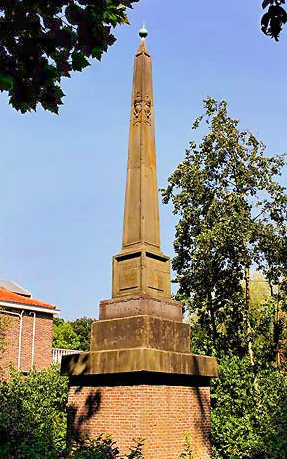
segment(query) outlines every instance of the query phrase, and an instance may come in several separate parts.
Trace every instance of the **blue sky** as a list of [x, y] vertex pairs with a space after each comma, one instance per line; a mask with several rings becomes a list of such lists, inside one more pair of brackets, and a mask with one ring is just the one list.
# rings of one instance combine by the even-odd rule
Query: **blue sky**
[[[15, 281], [33, 293], [34, 298], [57, 305], [65, 319], [87, 316], [98, 318], [98, 302], [111, 296], [111, 257], [120, 251], [121, 243], [133, 60], [139, 41], [137, 33], [144, 20], [149, 31], [147, 45], [152, 56], [153, 67], [158, 173], [158, 186], [165, 187], [169, 175], [183, 158], [185, 149], [194, 135], [191, 129], [192, 121], [203, 111], [202, 101], [207, 95], [228, 101], [231, 115], [241, 120], [242, 127], [249, 129], [267, 145], [267, 154], [279, 153], [287, 150], [286, 119], [287, 29], [277, 44], [260, 33], [261, 0], [141, 0], [129, 14], [131, 26], [123, 26], [116, 29], [117, 42], [104, 57], [101, 63], [94, 61], [91, 67], [64, 81], [65, 103], [57, 117], [39, 108], [36, 114], [21, 115], [9, 107], [5, 94], [0, 95], [1, 110], [0, 235], [0, 278]], [[160, 204], [162, 251], [172, 257], [175, 221], [170, 207]]]

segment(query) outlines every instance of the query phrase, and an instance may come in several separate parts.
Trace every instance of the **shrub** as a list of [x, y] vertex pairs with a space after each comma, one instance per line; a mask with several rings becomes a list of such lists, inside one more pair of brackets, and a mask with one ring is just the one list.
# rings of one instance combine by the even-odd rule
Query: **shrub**
[[259, 394], [254, 390], [252, 369], [248, 357], [241, 359], [236, 356], [227, 356], [219, 360], [219, 369], [220, 377], [213, 380], [212, 385], [212, 403], [211, 422], [214, 459], [270, 459], [286, 459], [287, 443], [287, 378], [285, 373], [281, 373], [271, 364], [258, 371], [258, 380]]
[[134, 444], [130, 447], [130, 451], [128, 455], [124, 457], [120, 457], [120, 453], [118, 448], [115, 442], [109, 437], [102, 435], [95, 439], [89, 439], [77, 445], [73, 452], [73, 459], [144, 459], [142, 452], [142, 450], [144, 443], [143, 439], [134, 440]]
[[41, 372], [31, 371], [25, 378], [21, 373], [10, 369], [10, 380], [0, 383], [0, 458], [43, 458], [52, 459], [56, 458], [59, 452], [65, 448], [65, 441], [67, 421], [66, 410], [68, 391], [68, 383], [67, 378], [61, 376], [57, 365]]
[[0, 381], [0, 459], [63, 459], [69, 457], [76, 459], [144, 459], [142, 454], [143, 440], [135, 441], [126, 457], [122, 458], [114, 441], [108, 437], [101, 436], [96, 439], [87, 439], [73, 446], [70, 451], [66, 449], [67, 414], [68, 384], [68, 378], [60, 375], [59, 366], [54, 365], [48, 369], [40, 372], [30, 371], [26, 377], [11, 368], [9, 381]]

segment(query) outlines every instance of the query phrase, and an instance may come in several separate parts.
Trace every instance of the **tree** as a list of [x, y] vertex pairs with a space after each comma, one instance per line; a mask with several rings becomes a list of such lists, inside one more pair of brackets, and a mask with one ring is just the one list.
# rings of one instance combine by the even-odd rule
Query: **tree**
[[[175, 252], [173, 267], [179, 287], [178, 298], [184, 302], [190, 314], [192, 349], [194, 353], [211, 353], [218, 357], [220, 378], [212, 380], [212, 420], [213, 455], [215, 459], [262, 459], [268, 457], [285, 459], [287, 442], [286, 435], [287, 418], [286, 414], [287, 388], [286, 355], [287, 344], [286, 265], [287, 236], [286, 231], [287, 202], [286, 191], [276, 180], [283, 167], [285, 155], [269, 157], [264, 156], [264, 145], [249, 132], [239, 129], [239, 122], [228, 115], [226, 102], [217, 102], [209, 97], [204, 103], [206, 114], [195, 121], [193, 128], [203, 127], [201, 123], [205, 118], [208, 131], [198, 146], [192, 142], [184, 160], [170, 177], [168, 187], [162, 191], [164, 203], [172, 201], [174, 213], [179, 216], [174, 244]], [[258, 269], [255, 275], [249, 272]]]
[[[282, 302], [282, 308], [285, 308], [287, 260], [287, 232], [286, 228], [287, 206], [287, 197], [284, 188], [273, 178], [280, 174], [285, 156], [264, 157], [265, 146], [249, 132], [237, 129], [239, 122], [228, 116], [226, 102], [217, 102], [209, 97], [204, 102], [206, 114], [195, 121], [192, 129], [197, 129], [205, 117], [209, 130], [198, 147], [195, 142], [190, 142], [190, 149], [186, 151], [186, 158], [169, 178], [169, 186], [162, 191], [164, 203], [173, 202], [174, 212], [180, 216], [176, 229], [176, 237], [174, 245], [176, 255], [172, 262], [179, 288], [179, 295], [187, 305], [198, 326], [208, 332], [209, 343], [207, 351], [219, 354], [221, 350], [235, 352], [239, 355], [244, 355], [248, 351], [251, 362], [255, 366], [253, 345], [254, 337], [250, 296], [250, 268], [255, 267], [263, 273], [270, 286], [272, 296]], [[280, 285], [280, 299], [274, 287]]]
[[64, 319], [54, 318], [53, 327], [53, 346], [55, 347], [67, 349], [72, 349], [84, 351], [90, 351], [91, 331], [91, 325], [95, 319], [84, 317], [71, 321], [64, 322]]
[[74, 331], [70, 323], [64, 321], [56, 325], [54, 322], [53, 327], [53, 347], [63, 349], [80, 350], [80, 341], [77, 335]]
[[7, 0], [0, 3], [0, 90], [8, 92], [10, 105], [23, 113], [36, 109], [37, 105], [41, 104], [44, 109], [57, 114], [64, 95], [60, 85], [62, 77], [71, 77], [71, 71], [81, 71], [90, 64], [87, 58], [94, 58], [101, 60], [103, 54], [116, 40], [111, 31], [116, 25], [128, 23], [126, 12], [137, 0], [37, 0], [32, 2], [28, 0]]
[[77, 319], [76, 319], [70, 322], [71, 325], [78, 338], [79, 342], [80, 349], [84, 351], [89, 351], [90, 349], [91, 335], [91, 325], [94, 321], [94, 319], [85, 317]]

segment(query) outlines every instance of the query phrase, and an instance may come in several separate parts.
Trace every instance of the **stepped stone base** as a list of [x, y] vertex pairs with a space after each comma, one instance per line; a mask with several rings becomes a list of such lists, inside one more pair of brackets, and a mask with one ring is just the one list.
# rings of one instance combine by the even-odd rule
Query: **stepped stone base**
[[99, 319], [102, 320], [120, 318], [141, 315], [148, 315], [165, 319], [182, 322], [182, 303], [158, 296], [154, 296], [149, 294], [137, 294], [139, 295], [125, 296], [102, 301], [101, 300], [99, 310]]
[[216, 377], [218, 374], [216, 358], [199, 355], [164, 351], [155, 349], [141, 348], [136, 349], [104, 350], [103, 351], [85, 352], [78, 354], [67, 355], [62, 357], [61, 368], [61, 374], [69, 376], [110, 374], [136, 372], [140, 373], [144, 371], [148, 372], [207, 377]]
[[92, 325], [91, 334], [91, 351], [111, 350], [115, 350], [131, 348], [150, 348], [167, 351], [189, 353], [190, 351], [190, 325], [178, 322], [159, 318], [146, 315], [142, 316], [138, 316], [116, 319], [95, 321]]
[[134, 297], [115, 299], [101, 303], [100, 320], [92, 324], [91, 351], [62, 357], [61, 374], [69, 376], [69, 386], [68, 437], [70, 441], [88, 436], [95, 438], [102, 434], [110, 434], [117, 443], [122, 456], [126, 454], [134, 439], [141, 438], [145, 439], [144, 454], [145, 459], [178, 459], [184, 451], [184, 435], [189, 432], [193, 446], [193, 455], [195, 459], [211, 459], [210, 428], [210, 378], [217, 376], [217, 363], [215, 358], [199, 355], [190, 354], [190, 326], [181, 322], [182, 314], [181, 304], [167, 299], [154, 298], [149, 295], [139, 295]]
[[111, 375], [105, 379], [103, 376], [82, 376], [70, 378], [69, 403], [69, 419], [68, 434], [70, 441], [75, 438], [83, 438], [87, 435], [94, 438], [102, 434], [110, 434], [117, 443], [119, 447], [121, 455], [126, 454], [134, 439], [145, 438], [143, 454], [146, 459], [177, 459], [184, 450], [184, 436], [188, 431], [192, 442], [194, 459], [211, 459], [210, 426], [210, 398], [209, 379], [176, 378], [172, 375], [166, 378], [161, 375], [142, 373], [138, 376], [134, 374], [120, 375]]

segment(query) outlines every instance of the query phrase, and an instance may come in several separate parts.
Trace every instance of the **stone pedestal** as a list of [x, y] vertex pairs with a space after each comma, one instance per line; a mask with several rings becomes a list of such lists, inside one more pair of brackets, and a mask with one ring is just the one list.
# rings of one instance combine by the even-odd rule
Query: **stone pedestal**
[[[123, 455], [127, 452], [134, 438], [145, 438], [144, 453], [146, 459], [177, 459], [183, 451], [184, 437], [186, 431], [190, 433], [194, 447], [194, 458], [199, 459], [211, 459], [210, 430], [210, 378], [218, 375], [216, 359], [190, 353], [190, 326], [179, 321], [182, 314], [180, 304], [169, 300], [158, 300], [147, 295], [138, 296], [117, 300], [110, 300], [101, 303], [101, 317], [120, 315], [119, 301], [125, 305], [125, 313], [134, 315], [101, 320], [94, 322], [92, 328], [91, 351], [63, 357], [62, 362], [62, 374], [69, 376], [70, 385], [69, 394], [69, 438], [96, 437], [103, 433], [110, 434], [118, 444]], [[175, 321], [166, 318], [174, 315], [176, 310], [181, 310]], [[144, 310], [145, 314], [134, 314]]]

